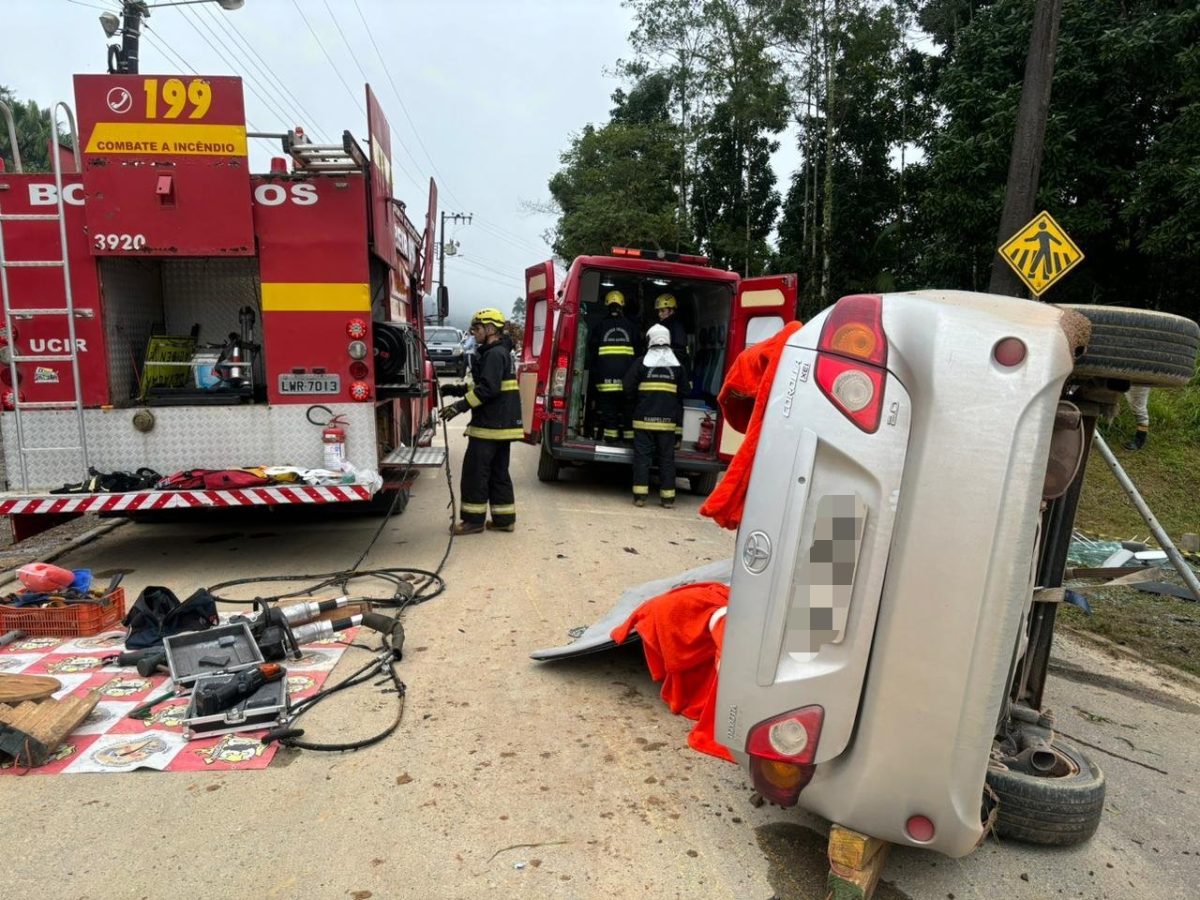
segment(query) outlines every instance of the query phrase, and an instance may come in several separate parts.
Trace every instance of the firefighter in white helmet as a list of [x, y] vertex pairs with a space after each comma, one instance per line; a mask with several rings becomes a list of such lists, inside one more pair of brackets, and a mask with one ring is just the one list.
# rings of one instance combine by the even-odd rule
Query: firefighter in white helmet
[[649, 492], [649, 478], [652, 465], [656, 460], [659, 468], [661, 505], [668, 509], [673, 507], [675, 498], [675, 431], [682, 412], [682, 401], [688, 390], [688, 381], [683, 366], [670, 345], [670, 333], [663, 325], [653, 325], [647, 332], [648, 349], [643, 358], [629, 368], [624, 380], [626, 395], [633, 404], [634, 455], [633, 470], [633, 489], [634, 505], [643, 507]]
[[[511, 442], [523, 438], [518, 387], [511, 351], [511, 341], [503, 332], [505, 317], [498, 309], [488, 308], [476, 312], [469, 328], [477, 343], [477, 351], [471, 359], [472, 387], [468, 390], [465, 385], [442, 387], [442, 394], [464, 394], [464, 398], [441, 407], [440, 414], [445, 420], [469, 409], [473, 415], [466, 429], [468, 444], [463, 463], [460, 487], [460, 520], [453, 530], [456, 535], [478, 534], [487, 529], [511, 532], [515, 529], [516, 508], [513, 485], [509, 472]], [[486, 518], [490, 507], [491, 519]]]

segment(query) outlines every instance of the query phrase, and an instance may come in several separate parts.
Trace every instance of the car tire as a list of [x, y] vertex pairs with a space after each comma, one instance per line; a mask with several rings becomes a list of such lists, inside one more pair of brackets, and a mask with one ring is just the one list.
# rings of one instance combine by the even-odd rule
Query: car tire
[[1124, 380], [1134, 384], [1169, 387], [1185, 386], [1195, 375], [1197, 350], [1200, 346], [1200, 325], [1188, 318], [1158, 311], [1088, 305], [1062, 305], [1061, 308], [1079, 313], [1088, 318], [1092, 326], [1091, 338], [1084, 354], [1076, 361], [1074, 375], [1078, 378], [1098, 378]]
[[691, 493], [701, 496], [707, 496], [712, 493], [717, 484], [719, 473], [714, 471], [695, 474], [688, 476]]
[[554, 458], [548, 450], [544, 440], [540, 446], [540, 450], [537, 471], [537, 477], [539, 481], [546, 483], [551, 483], [557, 481], [560, 471], [560, 462]]
[[1070, 744], [1056, 739], [1052, 746], [1063, 770], [1061, 775], [1036, 776], [1010, 769], [996, 763], [989, 767], [986, 780], [994, 794], [998, 806], [994, 829], [999, 836], [1034, 844], [1068, 846], [1084, 842], [1094, 834], [1102, 817], [1105, 795], [1105, 777], [1099, 766]]

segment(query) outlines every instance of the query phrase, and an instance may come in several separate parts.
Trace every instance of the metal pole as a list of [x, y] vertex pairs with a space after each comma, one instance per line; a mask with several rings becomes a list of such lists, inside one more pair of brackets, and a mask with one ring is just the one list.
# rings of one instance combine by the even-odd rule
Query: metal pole
[[123, 18], [122, 29], [122, 55], [118, 71], [123, 74], [139, 74], [139, 50], [140, 28], [143, 11], [142, 4], [133, 0], [125, 0], [122, 11]]
[[1200, 601], [1200, 581], [1181, 555], [1144, 500], [1100, 434], [1094, 436], [1095, 444], [1119, 483], [1125, 491], [1197, 601]]
[[[998, 230], [997, 246], [1002, 245], [1033, 216], [1038, 186], [1057, 45], [1062, 0], [1036, 0], [1029, 47], [1018, 109], [1003, 209]], [[1024, 297], [1023, 284], [997, 252], [993, 256], [988, 293]]]

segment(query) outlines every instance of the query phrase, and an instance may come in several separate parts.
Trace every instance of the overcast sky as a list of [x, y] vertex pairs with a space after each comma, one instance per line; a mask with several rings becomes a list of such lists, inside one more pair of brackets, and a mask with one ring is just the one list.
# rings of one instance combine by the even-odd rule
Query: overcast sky
[[[551, 217], [530, 212], [524, 204], [548, 199], [547, 184], [571, 135], [588, 122], [605, 122], [617, 81], [606, 73], [618, 58], [629, 56], [630, 17], [617, 0], [247, 0], [241, 10], [226, 12], [214, 3], [153, 10], [140, 53], [142, 74], [237, 74], [244, 79], [247, 116], [254, 130], [281, 131], [300, 123], [333, 139], [349, 128], [366, 147], [366, 120], [361, 104], [363, 81], [368, 81], [382, 102], [392, 129], [394, 194], [407, 203], [413, 221], [422, 228], [429, 176], [438, 181], [442, 210], [475, 214], [474, 223], [446, 229], [461, 248], [458, 258], [447, 258], [446, 275], [454, 318], [493, 304], [507, 312], [522, 289], [523, 268], [551, 255], [541, 236], [552, 223]], [[0, 67], [0, 83], [46, 107], [60, 98], [73, 104], [71, 75], [106, 71], [104, 35], [97, 17], [105, 9], [119, 10], [119, 0], [0, 0], [8, 25]], [[263, 172], [273, 149], [263, 141], [251, 143], [252, 168]]]

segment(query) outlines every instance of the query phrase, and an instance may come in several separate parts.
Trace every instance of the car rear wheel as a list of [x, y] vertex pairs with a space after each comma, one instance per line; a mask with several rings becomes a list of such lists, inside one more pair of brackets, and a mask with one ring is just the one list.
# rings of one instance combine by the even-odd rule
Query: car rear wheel
[[719, 472], [706, 472], [704, 473], [694, 474], [689, 476], [689, 485], [692, 493], [702, 496], [706, 496], [712, 493], [717, 484]]
[[1084, 354], [1075, 363], [1075, 377], [1115, 379], [1137, 384], [1170, 387], [1184, 386], [1195, 376], [1197, 351], [1200, 346], [1200, 327], [1191, 319], [1158, 311], [1088, 305], [1061, 305], [1063, 309], [1075, 311], [1087, 317], [1092, 325], [1091, 339]]
[[538, 481], [549, 483], [557, 480], [560, 472], [560, 462], [554, 458], [548, 450], [544, 439], [540, 446], [540, 451], [537, 472]]
[[1056, 739], [1050, 748], [1055, 758], [1049, 774], [1033, 775], [995, 762], [989, 767], [986, 779], [993, 792], [998, 806], [994, 829], [998, 835], [1030, 843], [1060, 846], [1074, 845], [1087, 840], [1095, 833], [1102, 815], [1105, 795], [1105, 776], [1099, 767], [1070, 744]]

